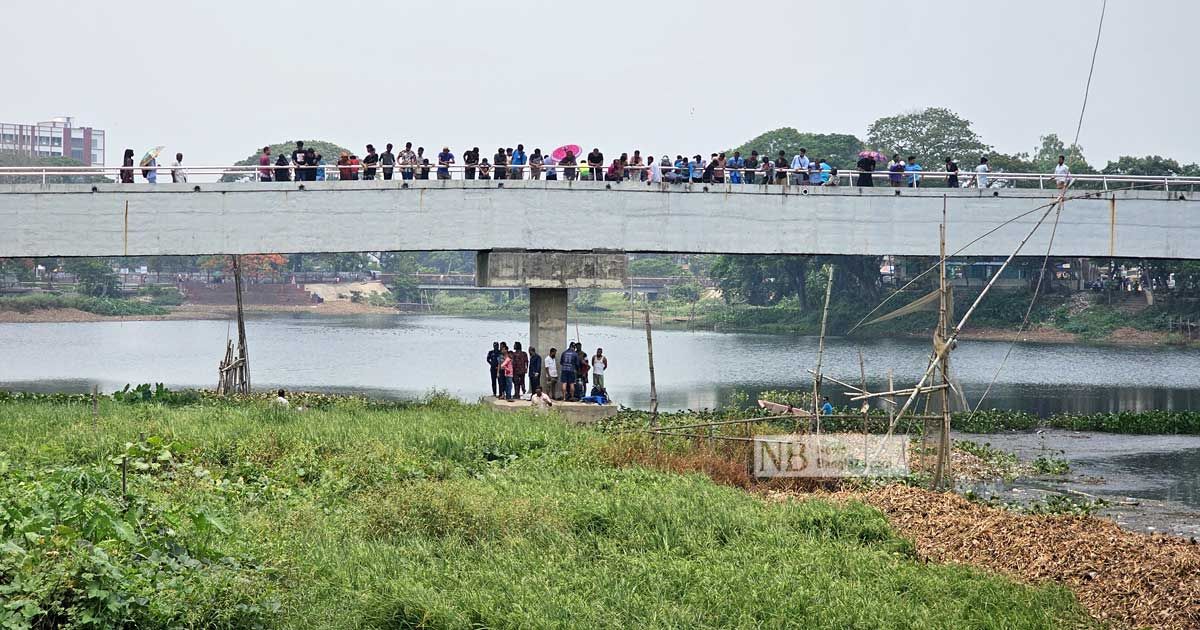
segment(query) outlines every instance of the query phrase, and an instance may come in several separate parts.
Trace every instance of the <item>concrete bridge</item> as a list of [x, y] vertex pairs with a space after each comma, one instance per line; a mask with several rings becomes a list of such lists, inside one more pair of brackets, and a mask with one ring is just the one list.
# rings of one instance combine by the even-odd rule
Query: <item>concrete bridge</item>
[[[177, 255], [420, 250], [479, 250], [479, 282], [482, 286], [531, 288], [531, 335], [534, 345], [544, 348], [565, 342], [566, 288], [622, 288], [627, 286], [625, 252], [678, 253], [876, 255], [936, 256], [944, 203], [948, 217], [947, 246], [952, 253], [993, 229], [959, 254], [965, 256], [1008, 256], [1056, 198], [1055, 190], [1003, 188], [814, 187], [717, 184], [647, 184], [640, 182], [426, 180], [394, 181], [156, 184], [0, 184], [0, 257]], [[1052, 251], [1058, 257], [1200, 258], [1200, 193], [1167, 187], [1156, 190], [1072, 191], [1064, 204]], [[1023, 254], [1042, 255], [1051, 235], [1048, 224], [1030, 239]]]

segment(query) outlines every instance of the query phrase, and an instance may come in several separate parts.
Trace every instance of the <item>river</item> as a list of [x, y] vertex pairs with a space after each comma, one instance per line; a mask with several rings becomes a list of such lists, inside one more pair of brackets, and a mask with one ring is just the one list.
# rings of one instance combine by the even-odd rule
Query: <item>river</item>
[[[493, 340], [516, 341], [527, 337], [527, 324], [520, 321], [431, 316], [373, 315], [335, 317], [292, 314], [250, 319], [247, 325], [254, 387], [365, 393], [377, 397], [408, 398], [438, 389], [470, 401], [489, 389], [485, 356]], [[97, 383], [104, 392], [143, 382], [162, 382], [172, 388], [213, 387], [227, 337], [237, 332], [230, 322], [203, 320], [21, 324], [0, 324], [0, 389], [84, 392]], [[1194, 350], [1025, 344], [1017, 345], [984, 405], [1039, 413], [1200, 408], [1200, 352]], [[816, 362], [817, 338], [809, 337], [663, 330], [654, 332], [656, 379], [661, 409], [719, 408], [735, 392], [747, 392], [752, 399], [762, 389], [811, 388], [807, 370]], [[912, 383], [925, 367], [930, 343], [916, 339], [872, 339], [855, 342], [833, 337], [827, 341], [823, 370], [834, 378], [857, 383], [860, 378], [858, 350], [862, 349], [869, 387], [882, 389], [892, 368], [897, 384]], [[589, 352], [601, 345], [610, 361], [607, 383], [614, 400], [630, 407], [646, 408], [650, 401], [644, 330], [640, 328], [582, 325], [578, 332]], [[986, 387], [1010, 345], [1006, 342], [964, 341], [954, 353], [952, 371], [973, 405]], [[828, 389], [835, 404], [846, 401], [836, 386]]]
[[[471, 401], [489, 389], [485, 356], [493, 340], [516, 341], [527, 337], [527, 324], [519, 321], [430, 316], [321, 316], [294, 314], [254, 318], [247, 323], [254, 387], [304, 389], [397, 398], [415, 397], [436, 389]], [[87, 392], [95, 383], [105, 392], [144, 382], [162, 382], [171, 388], [213, 387], [227, 337], [236, 333], [231, 322], [211, 320], [21, 324], [0, 324], [0, 389]], [[1042, 451], [1062, 451], [1073, 472], [1059, 480], [1031, 480], [979, 489], [1013, 500], [1076, 490], [1114, 501], [1108, 513], [1129, 527], [1200, 536], [1199, 436], [1118, 436], [1062, 431], [967, 437], [1033, 458]], [[1200, 408], [1200, 352], [1194, 350], [1021, 344], [1016, 346], [985, 405], [1038, 413]], [[763, 389], [810, 388], [807, 370], [815, 363], [817, 339], [808, 337], [661, 330], [654, 333], [657, 387], [662, 409], [718, 408], [736, 392], [753, 398]], [[913, 382], [925, 367], [930, 345], [922, 340], [871, 339], [858, 342], [833, 337], [827, 341], [824, 370], [836, 379], [858, 383], [860, 348], [870, 388], [883, 388], [890, 368], [899, 386]], [[578, 333], [589, 351], [601, 345], [611, 360], [607, 381], [615, 401], [643, 409], [650, 403], [645, 337], [641, 328], [581, 325]], [[987, 386], [1010, 345], [1006, 342], [963, 341], [954, 353], [952, 371], [973, 405]], [[843, 392], [830, 388], [832, 400], [846, 402]]]

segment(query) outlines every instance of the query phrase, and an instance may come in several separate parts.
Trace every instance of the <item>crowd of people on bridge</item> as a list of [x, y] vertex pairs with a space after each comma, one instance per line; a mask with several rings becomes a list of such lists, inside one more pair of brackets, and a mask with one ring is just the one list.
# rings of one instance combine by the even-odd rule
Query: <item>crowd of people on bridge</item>
[[496, 341], [486, 357], [493, 397], [510, 402], [528, 397], [532, 405], [545, 408], [559, 401], [605, 404], [609, 401], [605, 380], [609, 359], [599, 347], [590, 358], [579, 342], [571, 342], [561, 354], [553, 347], [544, 357], [532, 345], [526, 353], [519, 341], [513, 343], [511, 350], [507, 342]]
[[[431, 159], [422, 147], [414, 148], [408, 141], [398, 152], [390, 142], [379, 153], [373, 144], [366, 145], [363, 158], [343, 150], [333, 166], [339, 180], [406, 180], [451, 179], [456, 172], [468, 180], [574, 180], [615, 182], [734, 184], [790, 184], [796, 186], [839, 186], [839, 170], [824, 157], [810, 157], [805, 147], [790, 158], [782, 150], [774, 157], [751, 150], [747, 157], [739, 151], [711, 153], [707, 160], [700, 153], [688, 158], [681, 154], [643, 157], [640, 150], [624, 152], [608, 161], [598, 147], [581, 157], [568, 150], [558, 159], [536, 147], [529, 154], [522, 143], [513, 148], [498, 147], [490, 160], [477, 146], [465, 150], [460, 159], [446, 146]], [[269, 145], [262, 148], [255, 177], [260, 181], [322, 181], [328, 179], [326, 157], [298, 140], [290, 154], [273, 155]], [[883, 168], [892, 187], [921, 187], [925, 169], [916, 155], [894, 154]], [[991, 169], [986, 156], [961, 180], [957, 159], [944, 157], [945, 186], [988, 188]], [[860, 154], [854, 170], [856, 186], [873, 187], [883, 155], [866, 150]], [[1065, 189], [1070, 180], [1070, 170], [1061, 154], [1053, 173], [1058, 189]], [[126, 149], [120, 181], [132, 184], [135, 172], [132, 149]], [[179, 153], [171, 169], [173, 182], [187, 181]], [[157, 163], [141, 166], [142, 175], [149, 184], [157, 181]]]

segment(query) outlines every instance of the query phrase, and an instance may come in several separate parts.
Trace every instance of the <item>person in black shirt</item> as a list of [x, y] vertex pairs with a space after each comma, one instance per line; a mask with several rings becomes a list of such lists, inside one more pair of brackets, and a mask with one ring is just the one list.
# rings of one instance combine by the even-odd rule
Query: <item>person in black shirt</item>
[[945, 171], [949, 173], [947, 180], [947, 187], [956, 188], [960, 187], [957, 172], [958, 174], [959, 169], [957, 162], [946, 156], [945, 161]]
[[364, 168], [363, 180], [372, 181], [376, 178], [376, 167], [379, 161], [379, 157], [375, 149], [372, 144], [366, 145], [367, 152], [362, 161]]
[[385, 147], [385, 152], [380, 155], [380, 162], [382, 166], [383, 178], [385, 180], [392, 180], [394, 171], [393, 167], [396, 162], [395, 156], [393, 153], [393, 145], [389, 143]]
[[603, 181], [604, 177], [604, 159], [603, 155], [598, 148], [594, 148], [587, 156], [587, 161], [589, 168], [589, 173], [594, 181]]
[[307, 181], [309, 172], [305, 167], [306, 165], [306, 156], [303, 141], [297, 141], [296, 146], [291, 156], [292, 165], [296, 168], [296, 181]]
[[431, 167], [428, 158], [421, 158], [421, 167], [419, 170], [418, 177], [416, 178], [423, 180], [428, 180], [430, 172]]
[[558, 166], [563, 167], [564, 177], [567, 181], [574, 181], [577, 175], [575, 167], [577, 163], [576, 157], [572, 151], [569, 150], [565, 152], [564, 159], [560, 160]]
[[463, 156], [465, 167], [465, 179], [470, 180], [475, 179], [476, 170], [475, 166], [479, 163], [479, 150], [477, 146], [472, 149], [465, 151]]
[[871, 173], [876, 169], [876, 162], [874, 158], [867, 156], [863, 156], [857, 161], [856, 166], [859, 172], [857, 185], [861, 187], [873, 187], [873, 177]]
[[759, 155], [756, 150], [752, 150], [750, 157], [745, 160], [744, 164], [743, 181], [747, 184], [755, 184], [756, 174], [759, 165]]
[[487, 352], [486, 361], [489, 366], [492, 394], [494, 397], [499, 398], [500, 391], [499, 390], [499, 367], [501, 360], [500, 342], [494, 342], [492, 351]]
[[787, 180], [787, 173], [784, 171], [789, 168], [790, 164], [786, 157], [785, 152], [781, 150], [778, 154], [775, 164], [776, 173], [775, 176], [777, 184], [784, 184]]
[[498, 148], [496, 153], [493, 158], [494, 178], [497, 180], [507, 179], [508, 174], [507, 169], [508, 160], [506, 152], [503, 148]]

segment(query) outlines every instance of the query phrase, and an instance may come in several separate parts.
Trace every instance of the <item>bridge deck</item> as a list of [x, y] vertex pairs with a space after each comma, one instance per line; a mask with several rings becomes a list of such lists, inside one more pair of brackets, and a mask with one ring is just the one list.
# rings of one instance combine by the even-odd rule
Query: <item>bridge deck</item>
[[[949, 214], [948, 247], [952, 252], [1005, 221], [1053, 201], [1054, 190], [762, 186], [520, 181], [394, 181], [354, 182], [47, 185], [15, 184], [0, 186], [0, 257], [230, 254], [275, 252], [296, 253], [393, 250], [488, 250], [742, 253], [935, 255], [944, 197]], [[1200, 192], [1127, 190], [1093, 192], [1093, 198], [1066, 201], [1053, 250], [1055, 255], [1166, 258], [1200, 258]], [[964, 255], [1007, 256], [1041, 215], [1038, 211], [1001, 228], [964, 251]], [[1047, 250], [1049, 224], [1028, 243], [1024, 254], [1039, 255]]]

